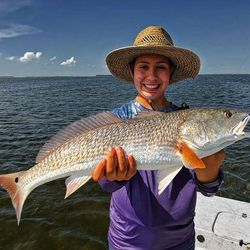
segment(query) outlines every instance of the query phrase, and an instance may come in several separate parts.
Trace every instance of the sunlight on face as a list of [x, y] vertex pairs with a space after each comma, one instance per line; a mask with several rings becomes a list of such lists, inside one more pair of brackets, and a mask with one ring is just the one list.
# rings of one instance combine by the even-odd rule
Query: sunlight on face
[[138, 92], [138, 94], [147, 99], [153, 101], [155, 101], [159, 99], [164, 98], [164, 94], [169, 84], [172, 71], [169, 59], [161, 55], [151, 54], [149, 55], [143, 55], [136, 58], [134, 66], [134, 85]]

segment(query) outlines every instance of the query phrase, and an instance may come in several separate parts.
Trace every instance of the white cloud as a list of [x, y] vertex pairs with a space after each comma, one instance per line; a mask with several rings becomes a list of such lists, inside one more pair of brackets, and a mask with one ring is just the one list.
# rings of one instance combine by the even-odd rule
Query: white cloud
[[36, 52], [35, 54], [35, 58], [39, 59], [42, 55], [42, 52]]
[[48, 60], [53, 61], [54, 61], [58, 58], [55, 56], [52, 57]]
[[75, 61], [74, 57], [70, 57], [72, 58], [65, 60], [67, 61], [63, 61], [60, 65], [67, 66], [72, 66], [76, 64], [76, 59]]
[[35, 52], [37, 53], [33, 52], [25, 52], [23, 56], [19, 58], [19, 61], [22, 63], [26, 63], [34, 59], [38, 59], [42, 56], [42, 52]]
[[6, 57], [6, 60], [13, 61], [17, 58], [14, 56], [9, 56], [11, 57]]
[[34, 27], [26, 25], [18, 24], [12, 24], [0, 23], [0, 39], [9, 38], [11, 38], [24, 35], [32, 34], [41, 32], [42, 31]]

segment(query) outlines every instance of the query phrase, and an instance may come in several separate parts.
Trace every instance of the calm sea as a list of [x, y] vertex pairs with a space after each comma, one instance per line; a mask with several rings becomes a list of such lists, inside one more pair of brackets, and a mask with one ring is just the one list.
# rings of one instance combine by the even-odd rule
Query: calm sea
[[[57, 132], [72, 122], [89, 115], [99, 112], [112, 109], [134, 98], [135, 92], [131, 85], [122, 83], [109, 76], [101, 77], [25, 78], [0, 78], [0, 174], [24, 170], [34, 165], [36, 155], [43, 144]], [[17, 250], [40, 249], [107, 249], [107, 232], [109, 221], [108, 212], [110, 196], [106, 193], [95, 183], [91, 181], [75, 193], [69, 199], [64, 200], [65, 190], [64, 180], [58, 180], [41, 186], [34, 190], [25, 202], [20, 227], [17, 226], [15, 214], [9, 196], [4, 190], [0, 188], [0, 249], [13, 249]], [[250, 75], [202, 75], [195, 80], [187, 81], [171, 86], [167, 94], [169, 100], [178, 105], [185, 102], [192, 107], [202, 106], [217, 107], [227, 107], [240, 108], [250, 113]], [[218, 195], [244, 201], [250, 202], [250, 140], [245, 140], [228, 147], [226, 151], [226, 159], [223, 165], [225, 176], [225, 183]]]

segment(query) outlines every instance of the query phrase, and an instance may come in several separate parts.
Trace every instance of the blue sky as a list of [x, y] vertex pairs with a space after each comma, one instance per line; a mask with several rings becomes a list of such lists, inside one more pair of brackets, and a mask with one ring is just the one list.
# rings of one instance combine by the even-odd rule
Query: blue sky
[[153, 25], [163, 26], [171, 35], [176, 46], [190, 49], [196, 52], [202, 60], [201, 74], [222, 73], [250, 73], [250, 0], [233, 1], [229, 0], [170, 0], [141, 1], [131, 0], [122, 1], [116, 0], [17, 0], [0, 0], [0, 76], [12, 75], [17, 76], [87, 76], [99, 74], [109, 74], [105, 64], [105, 57], [108, 52], [119, 47], [131, 45], [137, 33], [146, 26]]

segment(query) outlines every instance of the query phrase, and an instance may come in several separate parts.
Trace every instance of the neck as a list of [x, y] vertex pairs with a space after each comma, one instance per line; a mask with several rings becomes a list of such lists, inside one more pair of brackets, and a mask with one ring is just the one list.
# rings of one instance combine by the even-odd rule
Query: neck
[[156, 100], [150, 100], [146, 99], [143, 97], [139, 95], [136, 98], [137, 101], [143, 106], [149, 109], [154, 110], [161, 110], [170, 106], [170, 102], [168, 101], [167, 100], [164, 95], [163, 97]]

